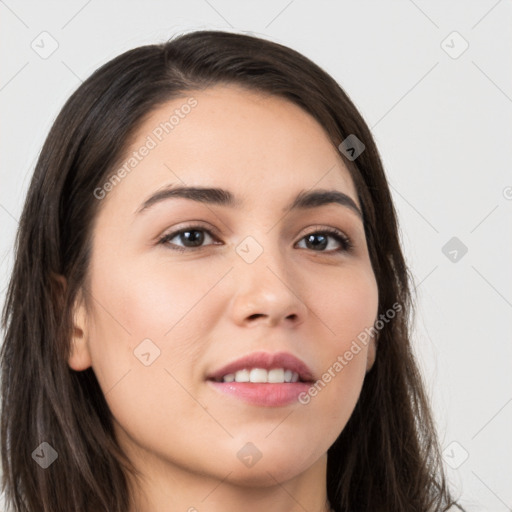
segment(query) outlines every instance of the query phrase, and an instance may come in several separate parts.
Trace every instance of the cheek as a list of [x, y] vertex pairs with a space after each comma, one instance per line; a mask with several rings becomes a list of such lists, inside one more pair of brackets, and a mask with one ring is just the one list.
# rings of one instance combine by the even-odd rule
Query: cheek
[[368, 266], [358, 265], [347, 266], [334, 273], [323, 275], [316, 274], [306, 285], [307, 293], [307, 301], [318, 320], [325, 328], [325, 334], [326, 346], [335, 351], [346, 350], [362, 331], [372, 326], [376, 318], [378, 310], [378, 287], [372, 270]]
[[378, 289], [374, 274], [370, 267], [347, 267], [339, 271], [338, 275], [318, 281], [318, 274], [314, 284], [309, 285], [309, 304], [324, 327], [323, 343], [318, 346], [322, 361], [321, 376], [304, 399], [303, 404], [314, 409], [317, 414], [325, 416], [327, 411], [326, 425], [330, 425], [330, 432], [337, 434], [343, 429], [351, 414], [359, 396], [366, 372], [367, 358], [370, 337], [366, 334], [374, 324], [378, 311]]
[[218, 292], [223, 286], [217, 286], [229, 268], [221, 261], [201, 270], [198, 262], [190, 262], [186, 265], [170, 265], [166, 257], [151, 264], [120, 258], [114, 261], [111, 255], [99, 252], [92, 268], [92, 291], [95, 305], [91, 328], [90, 348], [94, 371], [105, 394], [128, 374], [130, 382], [136, 380], [138, 384], [133, 391], [133, 400], [138, 395], [143, 399], [145, 389], [165, 390], [169, 388], [170, 372], [181, 382], [197, 381], [197, 363], [204, 352], [204, 348], [221, 315], [222, 304]]
[[170, 432], [179, 432], [186, 436], [186, 425], [204, 423], [204, 411], [185, 390], [197, 380], [196, 368], [213, 325], [219, 317], [217, 301], [211, 300], [208, 294], [226, 272], [225, 265], [218, 269], [210, 267], [208, 272], [184, 272], [165, 264], [143, 265], [118, 261], [116, 265], [99, 258], [93, 269], [92, 291], [96, 300], [91, 326], [90, 347], [94, 370], [114, 418], [142, 441], [145, 437], [157, 440], [167, 438]]
[[[169, 264], [165, 259], [149, 265], [141, 258], [139, 262], [119, 262], [115, 265], [98, 261], [93, 288], [102, 301], [104, 313], [110, 313], [109, 325], [113, 325], [113, 321], [121, 325], [130, 335], [132, 343], [138, 339], [150, 338], [167, 339], [184, 323], [189, 330], [198, 324], [189, 321], [196, 316], [196, 308], [226, 271], [226, 264], [219, 268], [197, 269], [191, 264], [182, 266]], [[203, 311], [201, 319], [207, 321]]]

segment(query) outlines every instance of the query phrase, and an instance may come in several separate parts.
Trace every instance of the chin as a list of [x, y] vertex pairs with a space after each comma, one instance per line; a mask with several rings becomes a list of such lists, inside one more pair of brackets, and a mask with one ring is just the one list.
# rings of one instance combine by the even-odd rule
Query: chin
[[229, 481], [240, 486], [248, 487], [261, 488], [273, 486], [279, 483], [292, 479], [308, 468], [298, 468], [292, 457], [285, 461], [279, 461], [276, 463], [275, 459], [264, 463], [260, 460], [255, 466], [248, 468], [237, 466], [233, 467], [233, 471], [229, 476]]
[[269, 442], [265, 447], [262, 441], [260, 451], [250, 444], [245, 444], [242, 449], [238, 450], [236, 458], [227, 467], [217, 468], [218, 471], [223, 472], [223, 477], [230, 471], [229, 481], [242, 486], [255, 487], [266, 487], [274, 485], [278, 482], [283, 482], [292, 479], [308, 469], [316, 462], [321, 455], [309, 454], [305, 452], [303, 445], [295, 443], [286, 449], [282, 446], [275, 449]]

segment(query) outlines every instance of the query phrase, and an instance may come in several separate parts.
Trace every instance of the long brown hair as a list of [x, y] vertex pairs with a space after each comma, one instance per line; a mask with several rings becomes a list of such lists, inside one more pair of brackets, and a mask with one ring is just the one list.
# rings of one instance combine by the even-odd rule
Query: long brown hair
[[[327, 484], [328, 497], [334, 511], [441, 512], [453, 505], [444, 475], [438, 442], [426, 394], [410, 346], [411, 296], [410, 277], [400, 248], [396, 215], [378, 151], [368, 127], [349, 98], [332, 77], [302, 55], [282, 45], [246, 35], [215, 31], [199, 31], [172, 38], [168, 43], [139, 47], [120, 55], [97, 70], [73, 94], [62, 109], [47, 138], [34, 171], [17, 234], [14, 267], [1, 320], [6, 334], [1, 351], [1, 447], [5, 500], [17, 512], [59, 512], [80, 511], [127, 512], [130, 501], [126, 470], [137, 474], [115, 440], [111, 414], [92, 368], [77, 373], [68, 366], [72, 327], [71, 308], [87, 281], [93, 223], [100, 204], [93, 193], [113, 172], [142, 120], [158, 106], [187, 92], [219, 84], [233, 84], [289, 99], [309, 113], [323, 126], [336, 148], [348, 135], [355, 135], [366, 147], [355, 161], [340, 153], [354, 181], [363, 212], [366, 237], [379, 292], [379, 315], [400, 303], [401, 311], [380, 330], [376, 362], [366, 377], [358, 403], [346, 427], [328, 451]], [[57, 461], [45, 469], [34, 462], [37, 454], [50, 453], [57, 452]], [[57, 276], [65, 276], [65, 288]]]

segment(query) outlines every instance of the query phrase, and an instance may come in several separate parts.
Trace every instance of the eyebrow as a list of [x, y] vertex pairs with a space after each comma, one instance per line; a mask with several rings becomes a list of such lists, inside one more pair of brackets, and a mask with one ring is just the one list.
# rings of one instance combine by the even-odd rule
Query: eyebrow
[[[138, 214], [146, 211], [156, 204], [162, 201], [174, 198], [183, 198], [206, 204], [210, 204], [235, 208], [240, 208], [243, 203], [229, 191], [219, 188], [211, 188], [195, 186], [168, 186], [158, 191], [145, 200], [135, 213]], [[305, 210], [330, 204], [338, 204], [348, 208], [358, 215], [363, 220], [363, 214], [353, 199], [345, 193], [337, 190], [315, 189], [316, 190], [304, 191], [299, 192], [290, 204], [282, 209], [283, 213], [289, 210]]]

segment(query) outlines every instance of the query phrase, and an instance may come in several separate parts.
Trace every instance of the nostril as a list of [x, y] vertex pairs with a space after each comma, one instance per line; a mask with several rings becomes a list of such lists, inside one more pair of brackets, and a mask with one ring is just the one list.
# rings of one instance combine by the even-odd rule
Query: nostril
[[248, 318], [252, 320], [252, 319], [256, 319], [256, 318], [264, 316], [263, 314], [253, 314], [248, 317]]

